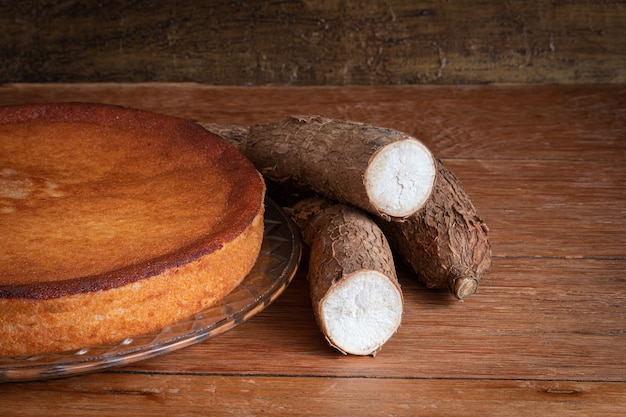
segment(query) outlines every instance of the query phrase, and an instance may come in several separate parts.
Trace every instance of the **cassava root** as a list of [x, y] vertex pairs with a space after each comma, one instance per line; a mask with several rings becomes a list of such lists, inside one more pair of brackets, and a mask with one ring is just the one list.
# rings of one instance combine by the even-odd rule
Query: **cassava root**
[[356, 122], [331, 119], [315, 116], [288, 116], [277, 122], [250, 126], [246, 131], [246, 127], [203, 124], [205, 128], [235, 144], [253, 163], [259, 162], [257, 168], [269, 180], [281, 183], [288, 182], [298, 187], [309, 189], [328, 198], [357, 207], [387, 219], [404, 219], [422, 206], [432, 191], [435, 173], [435, 163], [432, 154], [420, 141], [402, 132]]
[[403, 310], [403, 298], [397, 278], [391, 249], [383, 233], [374, 221], [358, 209], [342, 204], [335, 204], [323, 199], [311, 198], [300, 201], [287, 210], [302, 232], [303, 240], [310, 248], [308, 277], [314, 314], [319, 327], [329, 344], [344, 354], [365, 355], [375, 355], [397, 330], [400, 324]]
[[381, 220], [379, 224], [384, 231], [394, 249], [419, 277], [428, 288], [448, 289], [460, 300], [465, 299], [477, 291], [480, 280], [491, 266], [491, 248], [488, 236], [488, 227], [477, 214], [473, 205], [458, 179], [441, 162], [437, 160], [437, 172], [434, 190], [423, 208], [419, 210], [402, 223]]
[[[381, 219], [379, 223], [394, 251], [410, 266], [420, 281], [430, 288], [450, 290], [456, 298], [463, 300], [477, 291], [481, 279], [491, 266], [491, 248], [488, 237], [488, 228], [479, 216], [459, 180], [419, 142], [403, 133], [360, 123], [322, 118], [314, 116], [286, 117], [278, 122], [245, 127], [202, 124], [209, 130], [230, 142], [246, 155], [268, 180], [283, 183], [291, 183], [331, 199], [357, 207], [374, 214]], [[363, 185], [375, 180], [392, 195], [408, 184], [410, 189], [420, 189], [420, 203], [410, 209], [407, 203], [403, 215], [384, 213], [381, 205], [373, 206], [371, 195]], [[381, 143], [391, 146], [389, 153], [396, 156], [377, 160], [387, 168], [369, 169], [377, 155], [384, 154], [381, 150]], [[414, 140], [421, 145], [413, 147], [396, 144]], [[392, 173], [383, 176], [367, 175], [379, 171]], [[413, 150], [416, 156], [405, 157]]]

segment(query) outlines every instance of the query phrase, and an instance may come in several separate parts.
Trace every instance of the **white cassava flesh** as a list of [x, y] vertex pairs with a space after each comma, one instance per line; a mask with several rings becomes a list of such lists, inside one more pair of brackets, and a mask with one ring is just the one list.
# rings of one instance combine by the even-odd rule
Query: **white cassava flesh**
[[405, 139], [386, 145], [373, 155], [364, 177], [366, 190], [369, 197], [381, 211], [393, 217], [406, 217], [417, 211], [429, 197], [432, 191], [436, 172], [434, 159], [429, 150], [419, 141], [412, 139]]
[[321, 301], [320, 307], [321, 313], [321, 324], [326, 330], [325, 334], [331, 344], [347, 354], [366, 355], [374, 354], [397, 330], [400, 324], [402, 315], [402, 296], [397, 286], [392, 283], [388, 277], [376, 271], [357, 271], [350, 276], [344, 278], [332, 287]]

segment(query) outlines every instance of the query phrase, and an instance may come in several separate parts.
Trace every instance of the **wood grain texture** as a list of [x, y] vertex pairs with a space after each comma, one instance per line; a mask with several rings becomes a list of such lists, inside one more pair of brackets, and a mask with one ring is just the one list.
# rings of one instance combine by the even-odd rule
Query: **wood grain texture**
[[[625, 384], [588, 382], [460, 380], [414, 380], [387, 378], [326, 378], [270, 376], [258, 375], [242, 376], [152, 375], [126, 373], [109, 375], [105, 386], [96, 375], [64, 381], [53, 381], [6, 387], [0, 393], [0, 408], [12, 410], [2, 415], [9, 417], [21, 415], [49, 417], [51, 409], [60, 415], [79, 415], [84, 417], [104, 415], [249, 416], [265, 415], [292, 416], [314, 415], [319, 416], [344, 415], [373, 416], [469, 416], [484, 415], [509, 417], [535, 415], [584, 415], [591, 410], [594, 416], [617, 416], [624, 411]], [[13, 407], [15, 403], [21, 404], [20, 413]]]
[[1, 82], [197, 82], [218, 85], [301, 85], [475, 84], [497, 82], [550, 83], [625, 83], [626, 5], [620, 0], [591, 1], [587, 0], [547, 1], [500, 0], [460, 1], [431, 0], [417, 3], [409, 0], [370, 1], [360, 0], [324, 1], [220, 1], [204, 2], [181, 0], [175, 2], [117, 1], [103, 3], [68, 0], [53, 2], [36, 0], [23, 2], [5, 2], [0, 19]]
[[489, 228], [494, 253], [493, 266], [472, 298], [460, 303], [445, 292], [429, 290], [417, 282], [404, 264], [397, 267], [405, 301], [402, 327], [375, 358], [344, 356], [327, 346], [314, 320], [304, 262], [289, 288], [271, 306], [242, 325], [214, 339], [160, 357], [103, 372], [61, 380], [0, 385], [1, 415], [49, 415], [51, 409], [70, 416], [125, 414], [144, 416], [173, 412], [178, 415], [321, 415], [476, 416], [578, 415], [621, 416], [626, 408], [626, 208], [626, 86], [544, 86], [534, 85], [359, 87], [215, 87], [193, 84], [0, 84], [0, 104], [49, 101], [96, 101], [121, 104], [204, 121], [247, 124], [276, 120], [288, 114], [319, 114], [391, 127], [420, 136], [459, 178]]

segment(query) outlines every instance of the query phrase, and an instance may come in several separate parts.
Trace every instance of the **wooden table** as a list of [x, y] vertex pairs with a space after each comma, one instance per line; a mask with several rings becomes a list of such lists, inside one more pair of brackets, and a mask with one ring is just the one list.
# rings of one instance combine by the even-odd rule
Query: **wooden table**
[[0, 85], [0, 104], [49, 101], [93, 101], [121, 104], [204, 121], [247, 124], [275, 120], [287, 114], [319, 114], [330, 117], [356, 120], [403, 130], [420, 138], [461, 180], [490, 229], [495, 261], [479, 292], [464, 302], [457, 302], [448, 294], [424, 289], [401, 264], [398, 268], [406, 303], [402, 327], [376, 357], [343, 356], [327, 346], [315, 324], [309, 300], [304, 261], [288, 289], [272, 305], [242, 325], [215, 338], [176, 352], [123, 367], [64, 379], [0, 385], [0, 415], [28, 415], [239, 415], [445, 416], [620, 415], [626, 414], [626, 86], [552, 86], [530, 85], [349, 87], [290, 88], [286, 87], [216, 87], [191, 84], [110, 84], [22, 85]]

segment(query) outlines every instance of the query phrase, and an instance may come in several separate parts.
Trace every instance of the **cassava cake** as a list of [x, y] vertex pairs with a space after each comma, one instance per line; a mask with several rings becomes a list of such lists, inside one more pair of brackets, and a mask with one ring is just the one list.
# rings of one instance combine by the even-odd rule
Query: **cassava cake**
[[68, 350], [101, 344], [156, 330], [204, 309], [217, 302], [239, 285], [255, 263], [262, 243], [265, 184], [261, 176], [250, 162], [232, 146], [190, 121], [122, 107], [87, 103], [67, 103], [47, 105], [0, 106], [0, 355], [27, 355]]

